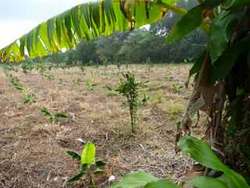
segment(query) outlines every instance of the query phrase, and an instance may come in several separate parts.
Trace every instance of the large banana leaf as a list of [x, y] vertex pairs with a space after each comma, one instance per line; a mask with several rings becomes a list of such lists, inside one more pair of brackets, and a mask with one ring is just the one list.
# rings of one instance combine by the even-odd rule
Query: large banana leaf
[[[241, 175], [234, 171], [224, 164], [222, 162], [213, 152], [210, 147], [207, 143], [194, 137], [188, 136], [184, 136], [186, 137], [182, 137], [178, 144], [178, 145], [183, 152], [190, 155], [192, 159], [198, 162], [204, 166], [215, 170], [223, 172], [222, 176], [216, 178], [208, 177], [196, 177], [188, 182], [188, 186], [198, 188], [250, 188], [246, 181]], [[141, 187], [148, 188], [178, 188], [180, 187], [165, 179], [161, 180], [155, 177], [150, 174], [143, 172], [136, 172], [127, 175], [121, 179], [121, 181], [111, 186], [111, 188], [143, 188]]]
[[171, 9], [177, 12], [182, 10], [174, 6], [177, 0], [102, 0], [94, 2], [79, 5], [71, 9], [40, 24], [27, 34], [18, 39], [0, 51], [0, 61], [5, 62], [17, 62], [23, 60], [27, 57], [34, 58], [44, 56], [64, 50], [73, 48], [83, 39], [89, 40], [101, 36], [107, 36], [114, 32], [130, 30], [141, 27], [143, 25], [152, 23], [160, 19], [165, 14], [167, 10]]
[[223, 178], [216, 178], [216, 179], [204, 177], [195, 178], [191, 183], [194, 187], [201, 188], [205, 188], [209, 186], [203, 186], [207, 184], [211, 185], [208, 187], [227, 188], [249, 188], [249, 186], [245, 180], [241, 175], [234, 171], [224, 164], [222, 162], [213, 152], [208, 144], [194, 137], [189, 136], [185, 136], [179, 141], [178, 145], [182, 151], [183, 152], [190, 155], [192, 159], [193, 159], [198, 162], [204, 166], [208, 168], [214, 169], [214, 170], [223, 172], [224, 174]]

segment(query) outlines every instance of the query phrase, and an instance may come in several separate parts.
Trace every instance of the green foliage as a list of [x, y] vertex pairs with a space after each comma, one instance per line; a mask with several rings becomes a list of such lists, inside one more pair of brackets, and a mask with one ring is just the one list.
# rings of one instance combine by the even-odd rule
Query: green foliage
[[[250, 187], [245, 180], [241, 175], [234, 171], [224, 164], [221, 161], [213, 152], [208, 144], [194, 137], [189, 136], [185, 136], [179, 141], [178, 145], [183, 152], [191, 156], [191, 158], [198, 162], [206, 167], [222, 172], [224, 174], [216, 178], [210, 177], [196, 177], [187, 183], [192, 186], [199, 188], [208, 188], [212, 187], [221, 188], [248, 188]], [[123, 177], [120, 182], [113, 185], [112, 188], [138, 188], [142, 187], [147, 188], [178, 188], [178, 186], [166, 180], [157, 180], [157, 178], [147, 173], [143, 172], [136, 172]]]
[[[239, 174], [229, 168], [229, 167], [222, 163], [220, 159], [213, 153], [208, 144], [196, 138], [189, 136], [187, 136], [182, 138], [178, 144], [178, 145], [183, 152], [190, 155], [192, 159], [193, 159], [201, 164], [206, 167], [218, 171], [223, 172], [223, 180], [225, 184], [228, 188], [232, 187], [237, 188], [247, 188], [249, 187], [243, 177]], [[198, 181], [202, 181], [205, 179], [202, 179]]]
[[220, 188], [228, 188], [228, 187], [222, 180], [208, 177], [196, 177], [190, 182], [191, 186], [194, 186], [198, 188], [209, 188], [213, 187]]
[[92, 91], [94, 90], [94, 88], [98, 85], [91, 80], [85, 80], [85, 88], [86, 86], [87, 90]]
[[31, 60], [30, 60], [23, 62], [21, 65], [21, 67], [24, 73], [26, 73], [31, 72], [34, 68], [34, 62]]
[[43, 115], [44, 116], [48, 119], [50, 123], [56, 123], [67, 120], [69, 119], [69, 115], [67, 113], [63, 112], [52, 112], [47, 109], [49, 108], [44, 107], [42, 109], [41, 107], [41, 112]]
[[132, 133], [135, 133], [135, 129], [137, 118], [137, 112], [138, 106], [140, 102], [139, 97], [139, 90], [142, 86], [142, 83], [136, 81], [135, 76], [131, 73], [126, 73], [121, 75], [124, 77], [121, 79], [117, 89], [116, 90], [117, 92], [125, 97], [126, 97], [128, 106], [129, 106], [130, 117], [131, 123], [131, 127]]
[[66, 152], [72, 159], [76, 160], [81, 161], [81, 156], [77, 153], [73, 151], [68, 151]]
[[55, 53], [63, 49], [73, 49], [81, 40], [85, 39], [89, 40], [103, 35], [106, 36], [116, 31], [122, 31], [131, 30], [156, 21], [163, 16], [161, 8], [168, 5], [174, 5], [175, 1], [158, 3], [158, 1], [155, 1], [149, 4], [145, 1], [129, 1], [131, 2], [113, 1], [108, 0], [106, 1], [101, 1], [88, 3], [77, 6], [39, 25], [30, 32], [12, 43], [0, 51], [1, 61], [6, 62], [11, 61], [9, 62], [24, 60], [25, 55], [31, 57], [31, 58], [45, 56], [52, 52]]
[[95, 158], [96, 152], [95, 145], [91, 143], [87, 143], [89, 144], [86, 144], [82, 152], [81, 157], [81, 164], [84, 165], [85, 165], [85, 164], [89, 166], [93, 164], [95, 164]]
[[[200, 97], [194, 96], [200, 98], [206, 95], [206, 93], [212, 92], [212, 87], [221, 86], [221, 89], [216, 89], [213, 100], [205, 99], [205, 103], [213, 103], [217, 100], [213, 106], [219, 106], [221, 113], [226, 115], [222, 117], [220, 113], [208, 114], [212, 122], [216, 121], [216, 123], [211, 123], [212, 127], [219, 131], [213, 136], [216, 138], [210, 138], [213, 143], [220, 143], [224, 148], [224, 157], [227, 162], [236, 169], [240, 169], [247, 174], [249, 174], [249, 165], [247, 162], [245, 154], [239, 148], [243, 145], [248, 145], [250, 140], [244, 138], [249, 137], [249, 101], [247, 99], [249, 95], [249, 84], [250, 80], [249, 73], [249, 62], [250, 58], [249, 54], [250, 38], [249, 30], [250, 4], [250, 0], [224, 0], [226, 1], [215, 0], [211, 1], [205, 0], [191, 10], [179, 20], [168, 36], [167, 40], [174, 41], [183, 38], [187, 34], [191, 32], [199, 25], [208, 33], [208, 42], [207, 49], [199, 57], [190, 72], [190, 75], [195, 75], [196, 86], [193, 92], [200, 93]], [[208, 110], [211, 112], [215, 110], [210, 106]], [[223, 131], [230, 132], [230, 136], [223, 133]], [[237, 136], [241, 132], [246, 136]], [[197, 91], [204, 87], [205, 91]], [[189, 102], [194, 103], [194, 97]], [[222, 91], [221, 97], [218, 97]], [[241, 94], [237, 93], [241, 90]], [[224, 139], [222, 135], [226, 135]]]
[[223, 54], [213, 63], [213, 66], [211, 76], [211, 82], [213, 82], [214, 84], [215, 81], [222, 80], [229, 74], [233, 67], [236, 63], [242, 57], [244, 57], [244, 54], [248, 54], [248, 49], [250, 42], [250, 36], [249, 36], [242, 39], [235, 43], [236, 44], [232, 47], [225, 49]]
[[21, 83], [19, 79], [11, 74], [6, 74], [9, 78], [11, 83], [15, 88], [16, 89], [23, 95], [23, 98], [24, 104], [30, 104], [36, 102], [35, 99], [35, 95], [27, 88]]
[[73, 151], [67, 151], [67, 154], [73, 159], [79, 161], [80, 168], [79, 173], [72, 177], [66, 182], [70, 183], [75, 181], [79, 181], [83, 176], [88, 177], [93, 186], [95, 186], [94, 177], [95, 174], [102, 172], [105, 165], [105, 164], [103, 161], [99, 160], [96, 161], [96, 148], [94, 144], [92, 143], [88, 143], [86, 144], [85, 144], [83, 149], [81, 155]]
[[32, 92], [31, 94], [25, 94], [24, 97], [24, 104], [30, 104], [35, 102], [36, 100], [35, 101], [35, 96]]
[[[213, 88], [216, 83], [223, 84], [225, 97], [229, 100], [219, 99], [223, 104], [228, 102], [228, 105], [222, 105], [222, 113], [225, 106], [229, 106], [227, 110], [230, 109], [226, 115], [226, 121], [241, 129], [246, 127], [245, 119], [248, 120], [249, 106], [248, 97], [249, 99], [249, 47], [250, 43], [249, 28], [249, 24], [250, 0], [208, 0], [202, 1], [196, 6], [192, 8], [187, 12], [175, 6], [176, 0], [149, 1], [112, 1], [106, 0], [100, 2], [85, 4], [76, 7], [41, 24], [26, 35], [22, 37], [0, 51], [0, 61], [5, 62], [11, 62], [23, 60], [25, 56], [34, 57], [41, 56], [45, 56], [51, 53], [59, 52], [63, 49], [73, 49], [83, 39], [93, 39], [103, 35], [106, 36], [116, 31], [122, 31], [135, 29], [143, 25], [152, 23], [164, 15], [163, 11], [171, 10], [182, 14], [185, 13], [172, 29], [167, 36], [167, 41], [172, 42], [180, 40], [200, 26], [208, 33], [208, 48], [200, 57], [191, 70], [190, 75], [195, 74], [197, 79], [197, 87], [195, 87], [195, 93], [201, 85], [206, 89]], [[184, 137], [179, 143], [180, 148], [195, 160], [207, 167], [217, 171], [224, 172], [222, 176], [215, 178], [203, 177], [199, 177], [193, 180], [190, 184], [198, 187], [205, 187], [209, 184], [218, 187], [248, 188], [249, 187], [243, 177], [222, 163], [218, 157], [214, 154], [206, 143], [192, 137]], [[135, 80], [133, 75], [125, 74], [124, 79], [117, 91], [126, 97], [130, 108], [132, 131], [134, 131], [136, 111], [138, 104], [138, 84]], [[125, 45], [120, 48], [119, 52], [119, 56], [125, 56], [130, 52], [134, 52], [134, 58], [139, 62], [143, 53], [140, 49], [140, 55], [134, 45], [138, 42], [145, 50], [150, 47], [146, 44], [157, 36], [149, 33], [135, 33], [128, 35]], [[164, 185], [169, 186], [175, 186], [161, 180], [150, 185], [155, 187]], [[14, 80], [12, 84], [19, 90], [23, 92], [23, 88]], [[54, 114], [44, 110], [43, 113], [54, 120]], [[245, 109], [245, 113], [237, 107], [237, 112], [234, 108], [234, 103], [241, 104], [240, 108]], [[210, 119], [223, 122], [216, 114], [211, 116]], [[72, 179], [76, 179], [83, 175], [85, 172], [81, 170], [79, 174]], [[101, 55], [100, 56], [105, 64], [110, 60]], [[223, 139], [224, 144], [233, 142], [227, 138]], [[175, 50], [168, 52], [176, 55], [176, 51], [181, 47], [177, 46]], [[164, 31], [157, 34], [164, 37], [167, 32]], [[156, 39], [152, 46], [160, 46]], [[74, 60], [74, 54], [69, 54], [70, 60]], [[100, 50], [99, 54], [107, 54]], [[238, 95], [239, 90], [243, 91], [242, 94]], [[227, 125], [222, 127], [227, 130]], [[203, 93], [199, 90], [201, 97]], [[231, 158], [227, 153], [226, 157]], [[218, 138], [214, 138], [216, 143]], [[85, 169], [87, 165], [81, 167]], [[248, 128], [246, 132], [250, 132]], [[245, 133], [242, 135], [250, 135]]]
[[175, 184], [167, 180], [158, 180], [160, 181], [153, 182], [146, 184], [145, 188], [178, 188], [180, 187]]
[[11, 84], [16, 88], [14, 89], [20, 90], [18, 91], [24, 92], [25, 90], [25, 88], [21, 83], [19, 79], [11, 74], [7, 75], [9, 76]]
[[174, 93], [180, 93], [183, 88], [183, 85], [179, 84], [180, 83], [176, 83], [172, 85], [172, 89]]
[[159, 179], [155, 177], [150, 174], [146, 173], [142, 171], [143, 172], [135, 172], [127, 175], [123, 177], [121, 181], [111, 186], [113, 187], [110, 188], [135, 188], [144, 187], [147, 183], [154, 182], [158, 180]]
[[[99, 58], [97, 54], [97, 47], [96, 42], [95, 40], [89, 41], [83, 40], [85, 41], [81, 41], [75, 50], [71, 51], [71, 52], [74, 57], [74, 61], [80, 61], [80, 62], [83, 66], [85, 63], [85, 65], [92, 61], [93, 62], [98, 62], [99, 60]], [[72, 62], [72, 60], [68, 59], [68, 62]]]
[[[194, 55], [202, 46], [205, 42], [201, 42], [204, 35], [196, 32], [196, 37], [191, 37], [186, 41], [182, 42], [177, 45], [168, 45], [164, 44], [164, 38], [173, 23], [179, 17], [167, 15], [163, 18], [160, 24], [155, 24], [147, 31], [139, 27], [144, 24], [148, 24], [158, 20], [168, 12], [161, 12], [168, 10], [179, 12], [177, 6], [174, 5], [177, 0], [159, 2], [155, 0], [149, 3], [137, 0], [122, 4], [121, 2], [108, 0], [103, 2], [82, 4], [78, 6], [44, 22], [27, 34], [0, 51], [0, 58], [4, 62], [25, 60], [24, 56], [34, 58], [43, 56], [45, 61], [57, 64], [62, 62], [76, 65], [83, 64], [88, 64], [91, 60], [94, 64], [117, 63], [141, 63], [150, 58], [153, 63], [164, 62], [177, 62]], [[184, 3], [180, 5], [188, 8], [193, 6], [195, 1]], [[133, 28], [140, 28], [130, 33], [118, 33], [118, 32], [131, 30]], [[65, 53], [61, 53], [66, 49], [72, 49]], [[108, 38], [103, 36], [111, 35], [112, 33], [116, 33]], [[133, 26], [132, 16], [136, 24]], [[200, 36], [197, 44], [197, 34]], [[100, 6], [100, 9], [96, 8]]]
[[195, 7], [186, 13], [182, 18], [172, 29], [172, 30], [167, 37], [167, 41], [170, 42], [174, 42], [179, 40], [183, 38], [184, 36], [192, 31], [202, 24], [202, 7], [200, 6], [196, 6], [198, 7]]

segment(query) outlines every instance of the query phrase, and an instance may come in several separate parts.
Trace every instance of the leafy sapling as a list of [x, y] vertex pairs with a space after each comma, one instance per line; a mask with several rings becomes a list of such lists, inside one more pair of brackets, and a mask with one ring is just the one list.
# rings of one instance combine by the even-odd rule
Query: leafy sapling
[[126, 97], [128, 106], [129, 106], [130, 119], [131, 123], [131, 127], [132, 133], [136, 133], [135, 129], [137, 121], [137, 112], [139, 104], [141, 104], [141, 102], [139, 98], [139, 91], [140, 89], [143, 85], [143, 83], [139, 82], [136, 81], [135, 76], [131, 73], [127, 72], [129, 73], [122, 74], [123, 78], [121, 79], [117, 89], [116, 90], [118, 93], [125, 97]]
[[79, 173], [72, 177], [67, 181], [69, 183], [77, 181], [84, 177], [88, 179], [90, 183], [93, 187], [96, 187], [95, 179], [95, 175], [99, 173], [103, 172], [103, 171], [105, 164], [104, 162], [100, 160], [96, 160], [96, 148], [94, 144], [92, 143], [89, 143], [85, 144], [83, 149], [81, 155], [73, 151], [67, 151], [67, 154], [73, 159], [79, 161], [80, 165]]

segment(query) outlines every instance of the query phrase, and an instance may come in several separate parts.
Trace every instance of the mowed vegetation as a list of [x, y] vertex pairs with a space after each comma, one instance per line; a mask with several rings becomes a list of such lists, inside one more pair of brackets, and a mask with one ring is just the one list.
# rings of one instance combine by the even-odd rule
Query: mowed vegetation
[[[175, 153], [175, 145], [176, 123], [180, 120], [191, 91], [183, 88], [188, 75], [189, 65], [164, 64], [156, 65], [150, 65], [123, 65], [119, 67], [114, 65], [97, 67], [93, 66], [61, 68], [51, 68], [47, 65], [31, 71], [24, 70], [16, 66], [10, 69], [3, 65], [0, 69], [0, 130], [1, 134], [0, 141], [0, 187], [81, 187], [89, 187], [87, 180], [78, 182], [78, 184], [66, 184], [67, 179], [77, 173], [78, 163], [72, 160], [66, 155], [66, 151], [70, 150], [81, 152], [82, 148], [82, 142], [92, 141], [96, 145], [96, 154], [98, 159], [102, 159], [106, 164], [104, 172], [96, 181], [97, 187], [108, 187], [108, 177], [113, 175], [118, 178], [127, 173], [136, 170], [143, 170], [151, 173], [158, 177], [166, 177], [181, 182], [191, 166], [190, 160], [180, 154]], [[139, 93], [139, 99], [144, 102], [139, 104], [136, 134], [131, 134], [129, 111], [124, 97], [115, 91], [123, 74], [129, 71], [134, 74], [137, 81], [144, 82], [144, 86]], [[29, 103], [25, 102], [26, 94], [24, 90], [35, 95]], [[26, 89], [17, 89], [21, 87]]]

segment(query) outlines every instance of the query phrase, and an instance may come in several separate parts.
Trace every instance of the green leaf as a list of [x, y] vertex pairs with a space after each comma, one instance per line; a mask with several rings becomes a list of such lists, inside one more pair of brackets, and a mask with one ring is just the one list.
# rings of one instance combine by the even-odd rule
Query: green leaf
[[149, 183], [143, 188], [178, 188], [180, 187], [175, 184], [167, 180], [160, 180], [155, 182]]
[[86, 172], [88, 169], [89, 168], [87, 164], [81, 164], [80, 167], [80, 171], [82, 172]]
[[104, 171], [104, 170], [100, 168], [96, 168], [98, 169], [95, 169], [94, 173], [97, 174], [103, 173]]
[[73, 151], [67, 151], [66, 153], [73, 159], [80, 161], [81, 161], [81, 156], [77, 153]]
[[186, 136], [179, 140], [179, 142], [178, 145], [182, 151], [183, 152], [190, 155], [192, 159], [202, 164], [203, 166], [214, 169], [215, 170], [222, 171], [225, 169], [227, 169], [228, 171], [229, 168], [221, 162], [219, 158], [213, 153], [209, 145], [206, 143], [196, 138], [190, 136]]
[[102, 168], [106, 165], [106, 163], [100, 160], [99, 160], [97, 161], [96, 161], [95, 165], [97, 166], [95, 167]]
[[95, 145], [91, 143], [87, 143], [84, 147], [84, 148], [81, 155], [81, 164], [84, 164], [91, 165], [95, 163], [95, 159], [96, 151]]
[[223, 5], [225, 6], [223, 7], [227, 9], [231, 8], [234, 8], [248, 5], [250, 4], [250, 0], [226, 0]]
[[197, 59], [193, 65], [189, 72], [189, 78], [200, 71], [201, 68], [204, 61], [205, 55], [206, 57], [207, 52], [203, 52]]
[[151, 182], [154, 182], [158, 180], [159, 179], [155, 177], [148, 173], [141, 171], [143, 172], [137, 172], [131, 173], [123, 177], [120, 182], [117, 183], [111, 186], [111, 188], [140, 188]]
[[224, 182], [218, 179], [214, 178], [206, 177], [202, 177], [202, 176], [200, 177], [196, 177], [189, 182], [189, 184], [193, 186], [193, 187], [200, 188], [229, 188]]
[[212, 63], [216, 61], [222, 54], [223, 52], [228, 46], [229, 39], [231, 38], [232, 30], [234, 27], [234, 25], [238, 25], [237, 24], [244, 14], [245, 13], [241, 12], [232, 13], [229, 11], [223, 11], [223, 12], [214, 18], [209, 32], [209, 38], [208, 47]]
[[44, 108], [41, 108], [41, 112], [42, 112], [44, 116], [50, 116], [48, 117], [52, 116], [52, 115], [46, 107], [42, 107]]
[[56, 112], [54, 116], [57, 118], [68, 118], [68, 117], [67, 113], [61, 112], [57, 112], [57, 114]]
[[203, 9], [201, 5], [200, 5], [198, 6], [197, 6], [188, 11], [176, 24], [172, 29], [168, 35], [166, 39], [166, 40], [168, 43], [172, 43], [180, 40], [186, 35], [201, 25], [202, 21], [202, 13]]
[[235, 188], [249, 188], [249, 187], [244, 179], [241, 175], [236, 172], [232, 170], [221, 162], [221, 161], [213, 152], [208, 144], [194, 137], [188, 136], [184, 136], [186, 137], [181, 138], [178, 144], [178, 145], [183, 152], [190, 155], [192, 158], [204, 166], [211, 169], [223, 172], [227, 180], [228, 184]]
[[250, 43], [250, 37], [246, 37], [241, 40], [233, 46], [231, 48], [227, 48], [224, 52], [218, 59], [219, 60], [215, 61], [212, 67], [211, 77], [211, 81], [212, 83], [218, 80], [224, 79], [228, 74], [231, 70], [233, 66], [236, 62], [240, 56], [240, 55], [244, 53], [249, 49]]
[[80, 172], [80, 173], [70, 178], [67, 182], [67, 183], [71, 183], [79, 180], [81, 180], [79, 179], [85, 175], [85, 172]]

